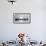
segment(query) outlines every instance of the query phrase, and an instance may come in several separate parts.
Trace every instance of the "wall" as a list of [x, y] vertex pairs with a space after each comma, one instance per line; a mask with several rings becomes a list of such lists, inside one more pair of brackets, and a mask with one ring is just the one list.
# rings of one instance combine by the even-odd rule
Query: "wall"
[[[0, 40], [11, 40], [12, 38], [12, 40], [16, 38], [18, 33], [19, 32], [23, 32], [21, 31], [26, 32], [30, 34], [31, 34], [31, 38], [38, 41], [43, 40], [43, 41], [46, 40], [46, 35], [45, 37], [46, 33], [46, 12], [45, 14], [46, 10], [46, 5], [45, 7], [46, 3], [45, 4], [46, 1], [44, 0], [17, 0], [16, 3], [15, 2], [13, 6], [11, 3], [7, 2], [7, 0], [0, 0]], [[27, 12], [25, 13], [30, 12], [31, 14], [31, 24], [13, 24], [13, 12], [20, 13], [22, 13]]]

